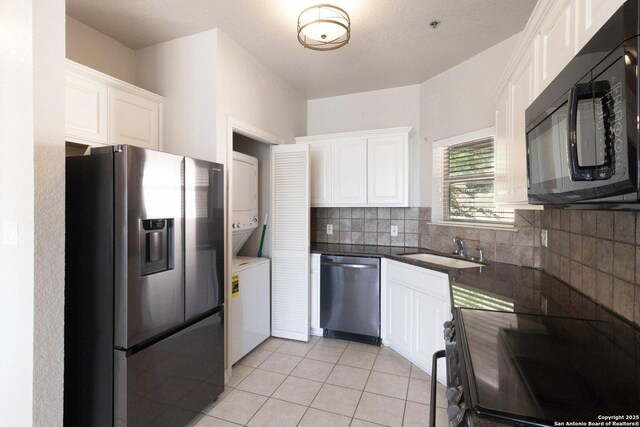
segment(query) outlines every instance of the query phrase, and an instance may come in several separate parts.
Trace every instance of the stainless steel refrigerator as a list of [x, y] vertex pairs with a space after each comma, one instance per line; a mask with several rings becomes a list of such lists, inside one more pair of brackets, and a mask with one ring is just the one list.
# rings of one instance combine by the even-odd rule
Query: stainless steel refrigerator
[[200, 416], [200, 412], [217, 398], [224, 388], [224, 338], [223, 315], [224, 290], [223, 165], [130, 146], [92, 148], [88, 155], [66, 158], [66, 250], [64, 425], [110, 426], [115, 425], [184, 425]]

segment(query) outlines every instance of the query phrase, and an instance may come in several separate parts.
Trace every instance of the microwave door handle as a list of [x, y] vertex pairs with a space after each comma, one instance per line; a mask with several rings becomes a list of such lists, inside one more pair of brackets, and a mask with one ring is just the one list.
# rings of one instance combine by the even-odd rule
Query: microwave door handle
[[599, 98], [601, 101], [605, 148], [604, 164], [598, 167], [601, 171], [595, 175], [595, 179], [609, 179], [613, 173], [614, 155], [614, 147], [615, 137], [614, 130], [616, 119], [615, 108], [613, 108], [614, 102], [611, 93], [611, 87], [608, 80], [594, 81], [594, 98]]
[[[569, 103], [568, 120], [568, 150], [569, 168], [570, 176], [572, 181], [588, 181], [605, 179], [609, 179], [613, 173], [613, 150], [614, 140], [610, 124], [615, 122], [615, 113], [611, 106], [613, 102], [610, 92], [610, 85], [607, 80], [598, 81], [575, 85], [570, 92], [568, 103]], [[601, 101], [604, 132], [605, 154], [604, 163], [600, 165], [590, 165], [580, 166], [578, 160], [578, 145], [577, 130], [578, 102], [582, 99], [589, 99], [593, 100], [598, 99]]]
[[567, 140], [568, 146], [568, 156], [570, 177], [571, 181], [580, 181], [591, 180], [588, 176], [592, 176], [591, 174], [587, 175], [581, 170], [578, 160], [578, 153], [577, 148], [578, 144], [577, 135], [577, 127], [578, 103], [579, 99], [585, 99], [584, 94], [586, 93], [590, 93], [591, 83], [585, 83], [583, 84], [578, 84], [572, 87], [569, 93], [568, 106], [568, 136]]

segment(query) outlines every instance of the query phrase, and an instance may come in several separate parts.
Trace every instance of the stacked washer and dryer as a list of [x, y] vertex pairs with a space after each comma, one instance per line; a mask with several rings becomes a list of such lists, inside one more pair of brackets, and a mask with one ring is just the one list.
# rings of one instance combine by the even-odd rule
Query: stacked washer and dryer
[[233, 252], [232, 265], [232, 291], [230, 301], [230, 325], [231, 361], [234, 364], [270, 336], [270, 263], [269, 258], [237, 256], [249, 238], [259, 225], [258, 172], [258, 158], [234, 151], [232, 170], [232, 216], [231, 214]]

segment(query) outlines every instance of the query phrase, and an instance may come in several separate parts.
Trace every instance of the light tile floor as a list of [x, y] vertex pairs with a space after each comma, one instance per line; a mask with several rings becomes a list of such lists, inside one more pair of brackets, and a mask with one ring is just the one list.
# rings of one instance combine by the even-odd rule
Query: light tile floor
[[[309, 343], [286, 340], [271, 337], [233, 366], [232, 376], [221, 397], [198, 422], [196, 426], [324, 426], [428, 426], [431, 377], [391, 349], [342, 340], [312, 337]], [[447, 427], [445, 387], [438, 383], [436, 426]]]

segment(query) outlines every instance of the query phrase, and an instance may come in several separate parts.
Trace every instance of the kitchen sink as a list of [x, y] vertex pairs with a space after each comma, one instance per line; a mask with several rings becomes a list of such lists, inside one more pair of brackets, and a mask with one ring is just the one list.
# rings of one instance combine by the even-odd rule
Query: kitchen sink
[[470, 268], [481, 267], [484, 265], [482, 264], [462, 259], [458, 259], [442, 256], [431, 254], [424, 253], [422, 254], [413, 254], [401, 255], [404, 257], [418, 260], [434, 264], [442, 265], [447, 267], [458, 268]]

